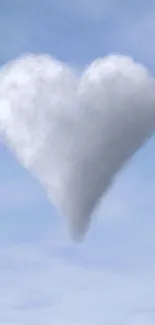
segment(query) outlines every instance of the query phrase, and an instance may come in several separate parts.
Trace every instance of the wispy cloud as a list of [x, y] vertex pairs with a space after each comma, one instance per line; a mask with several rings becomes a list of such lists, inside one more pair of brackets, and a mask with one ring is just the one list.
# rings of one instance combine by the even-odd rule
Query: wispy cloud
[[[146, 322], [150, 325], [155, 321], [154, 286], [154, 235], [151, 211], [154, 215], [154, 198], [151, 193], [151, 184], [140, 178], [142, 171], [136, 172], [137, 182], [133, 170], [130, 165], [107, 198], [107, 202], [101, 206], [98, 218], [94, 223], [92, 230], [83, 245], [75, 245], [69, 242], [65, 234], [55, 228], [55, 235], [51, 233], [51, 237], [47, 226], [46, 231], [39, 240], [29, 242], [28, 237], [24, 244], [19, 240], [16, 245], [4, 244], [0, 246], [0, 324], [24, 325], [37, 323], [39, 325], [45, 324], [68, 325], [102, 324], [111, 325], [140, 325]], [[141, 217], [147, 196], [152, 206], [149, 216]], [[143, 197], [140, 187], [145, 189]], [[116, 202], [119, 206], [119, 213], [115, 206]], [[141, 200], [140, 211], [138, 200]], [[137, 170], [135, 160], [135, 171]], [[34, 230], [34, 220], [32, 226]]]
[[64, 263], [61, 259], [55, 258], [46, 253], [46, 250], [42, 250], [42, 246], [38, 246], [32, 245], [17, 246], [5, 249], [0, 251], [2, 268], [0, 270], [0, 280], [1, 290], [0, 297], [1, 301], [0, 322], [5, 321], [12, 321], [18, 324], [35, 324], [33, 323], [42, 324], [42, 322], [66, 325], [75, 324], [103, 324], [132, 324], [133, 320], [139, 317], [139, 313], [143, 315], [143, 309], [146, 317], [150, 318], [150, 308], [155, 309], [153, 296], [154, 298], [153, 290], [155, 290], [153, 283], [154, 272], [149, 271], [144, 273], [134, 274], [127, 274], [124, 272], [114, 272], [113, 268], [107, 271], [99, 268], [95, 270], [91, 270], [83, 267], [73, 265], [68, 262]]

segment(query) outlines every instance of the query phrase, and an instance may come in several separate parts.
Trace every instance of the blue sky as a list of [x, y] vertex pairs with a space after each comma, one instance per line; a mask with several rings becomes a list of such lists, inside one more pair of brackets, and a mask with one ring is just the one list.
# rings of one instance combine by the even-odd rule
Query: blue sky
[[[4, 145], [0, 143], [0, 303], [0, 325], [24, 325], [28, 324], [65, 325], [150, 325], [155, 324], [155, 283], [154, 279], [155, 267], [154, 253], [155, 249], [155, 238], [154, 234], [155, 224], [155, 203], [154, 199], [155, 177], [154, 149], [155, 145], [154, 136], [133, 158], [117, 178], [115, 183], [104, 200], [101, 204], [97, 217], [93, 222], [84, 242], [80, 244], [73, 244], [68, 238], [66, 222], [58, 216], [54, 208], [47, 199], [45, 191], [29, 173], [21, 167], [14, 156]], [[131, 55], [135, 59], [147, 65], [154, 75], [155, 70], [154, 66], [155, 48], [154, 44], [155, 16], [155, 1], [138, 1], [90, 0], [80, 0], [76, 3], [70, 0], [61, 2], [46, 0], [42, 1], [38, 0], [0, 0], [0, 61], [1, 65], [25, 52], [35, 52], [48, 53], [63, 61], [71, 63], [82, 68], [96, 58], [114, 52]]]

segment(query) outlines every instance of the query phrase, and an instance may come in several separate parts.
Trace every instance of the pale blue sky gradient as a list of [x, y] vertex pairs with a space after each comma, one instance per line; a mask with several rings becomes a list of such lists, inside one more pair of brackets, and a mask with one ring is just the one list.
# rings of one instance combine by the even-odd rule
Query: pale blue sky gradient
[[[155, 136], [136, 154], [123, 171], [119, 174], [115, 183], [102, 203], [96, 218], [93, 222], [84, 242], [80, 245], [72, 243], [68, 238], [66, 222], [58, 216], [54, 208], [47, 199], [45, 191], [31, 175], [19, 165], [15, 157], [4, 145], [0, 144], [0, 325], [117, 325], [155, 325], [155, 185]], [[97, 57], [114, 52], [130, 55], [135, 59], [147, 65], [154, 75], [155, 71], [155, 45], [154, 41], [155, 21], [155, 1], [149, 1], [89, 0], [80, 0], [76, 3], [72, 0], [68, 0], [61, 2], [53, 0], [0, 0], [0, 61], [1, 65], [25, 52], [35, 52], [48, 53], [63, 61], [74, 64], [81, 69]]]

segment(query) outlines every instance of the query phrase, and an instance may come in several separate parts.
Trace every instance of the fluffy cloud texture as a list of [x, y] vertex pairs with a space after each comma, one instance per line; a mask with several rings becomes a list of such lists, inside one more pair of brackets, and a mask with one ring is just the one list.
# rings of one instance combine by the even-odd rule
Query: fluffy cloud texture
[[87, 229], [92, 215], [99, 200], [107, 190], [117, 173], [153, 132], [155, 127], [155, 81], [146, 68], [136, 63], [130, 58], [122, 56], [111, 56], [94, 61], [81, 75], [72, 68], [48, 56], [40, 55], [27, 55], [7, 65], [1, 70], [0, 79], [0, 130], [3, 139], [16, 154], [23, 165], [30, 170], [44, 186], [48, 194], [60, 213], [68, 218], [72, 235], [79, 238]]

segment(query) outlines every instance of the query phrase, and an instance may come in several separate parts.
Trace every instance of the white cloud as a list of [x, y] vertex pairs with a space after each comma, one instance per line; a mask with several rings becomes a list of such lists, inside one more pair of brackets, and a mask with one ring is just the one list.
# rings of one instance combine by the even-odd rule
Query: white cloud
[[134, 63], [131, 58], [120, 56], [112, 56], [94, 61], [90, 67], [85, 71], [79, 79], [69, 67], [50, 57], [29, 55], [20, 59], [2, 69], [0, 83], [0, 123], [2, 134], [24, 166], [31, 170], [45, 188], [50, 198], [62, 215], [67, 216], [73, 235], [80, 236], [87, 230], [91, 214], [101, 196], [105, 193], [112, 182], [116, 174], [154, 131], [155, 125], [155, 81], [144, 66]]
[[[140, 160], [136, 167], [134, 176], [136, 180], [127, 180], [125, 175], [124, 184], [113, 189], [100, 209], [98, 217], [95, 221], [86, 241], [82, 246], [71, 247], [62, 230], [49, 227], [43, 235], [48, 241], [35, 244], [18, 245], [13, 247], [0, 246], [0, 325], [43, 325], [144, 325], [155, 325], [155, 296], [154, 273], [155, 269], [154, 256], [154, 186], [153, 169], [149, 182], [143, 182], [145, 172], [148, 179], [145, 165], [138, 181], [137, 176], [141, 167]], [[54, 11], [50, 8], [51, 0], [44, 13], [44, 20], [39, 17], [40, 25], [35, 23], [37, 9], [32, 11], [32, 4], [25, 3], [31, 10], [18, 13], [19, 5], [17, 0], [17, 11], [9, 10], [6, 19], [1, 18], [1, 34], [2, 44], [0, 52], [3, 62], [10, 56], [32, 47], [32, 42], [38, 48], [45, 49], [44, 44], [45, 36], [50, 32], [52, 47], [58, 51], [57, 45], [53, 41], [54, 37], [67, 46], [67, 36], [54, 32], [58, 28], [48, 22], [53, 21], [52, 12], [57, 21], [63, 20], [66, 30], [72, 30], [72, 26], [66, 24], [69, 13], [74, 21], [77, 31], [76, 16], [86, 19], [87, 34], [81, 34], [78, 41], [73, 31], [69, 34], [70, 44], [70, 50], [68, 54], [73, 56], [74, 38], [84, 56], [83, 44], [87, 44], [89, 55], [93, 55], [94, 39], [96, 40], [95, 47], [101, 44], [103, 51], [109, 46], [113, 50], [117, 50], [132, 54], [150, 65], [154, 60], [154, 3], [151, 8], [143, 9], [142, 4], [136, 9], [130, 1], [133, 8], [132, 13], [138, 12], [138, 19], [125, 10], [115, 2], [109, 1], [68, 1], [62, 2], [60, 10], [66, 14], [56, 16], [58, 9]], [[11, 209], [33, 203], [33, 199], [37, 203], [38, 197], [29, 185], [21, 183], [23, 179], [3, 185], [0, 174], [0, 230], [2, 235], [3, 214], [2, 207], [6, 210], [9, 203]], [[143, 157], [145, 161], [154, 157], [146, 151]], [[33, 219], [32, 226], [37, 233], [37, 223], [35, 229]], [[91, 24], [91, 28], [87, 25], [88, 19]], [[78, 51], [76, 61], [80, 60]], [[50, 20], [47, 19], [47, 11], [49, 14]], [[41, 32], [45, 29], [41, 40]], [[49, 45], [49, 35], [46, 41]], [[4, 38], [4, 29], [7, 36]], [[114, 5], [118, 7], [115, 12]], [[54, 2], [56, 7], [58, 2]], [[53, 238], [52, 242], [48, 238]], [[38, 0], [37, 4], [41, 7]]]

